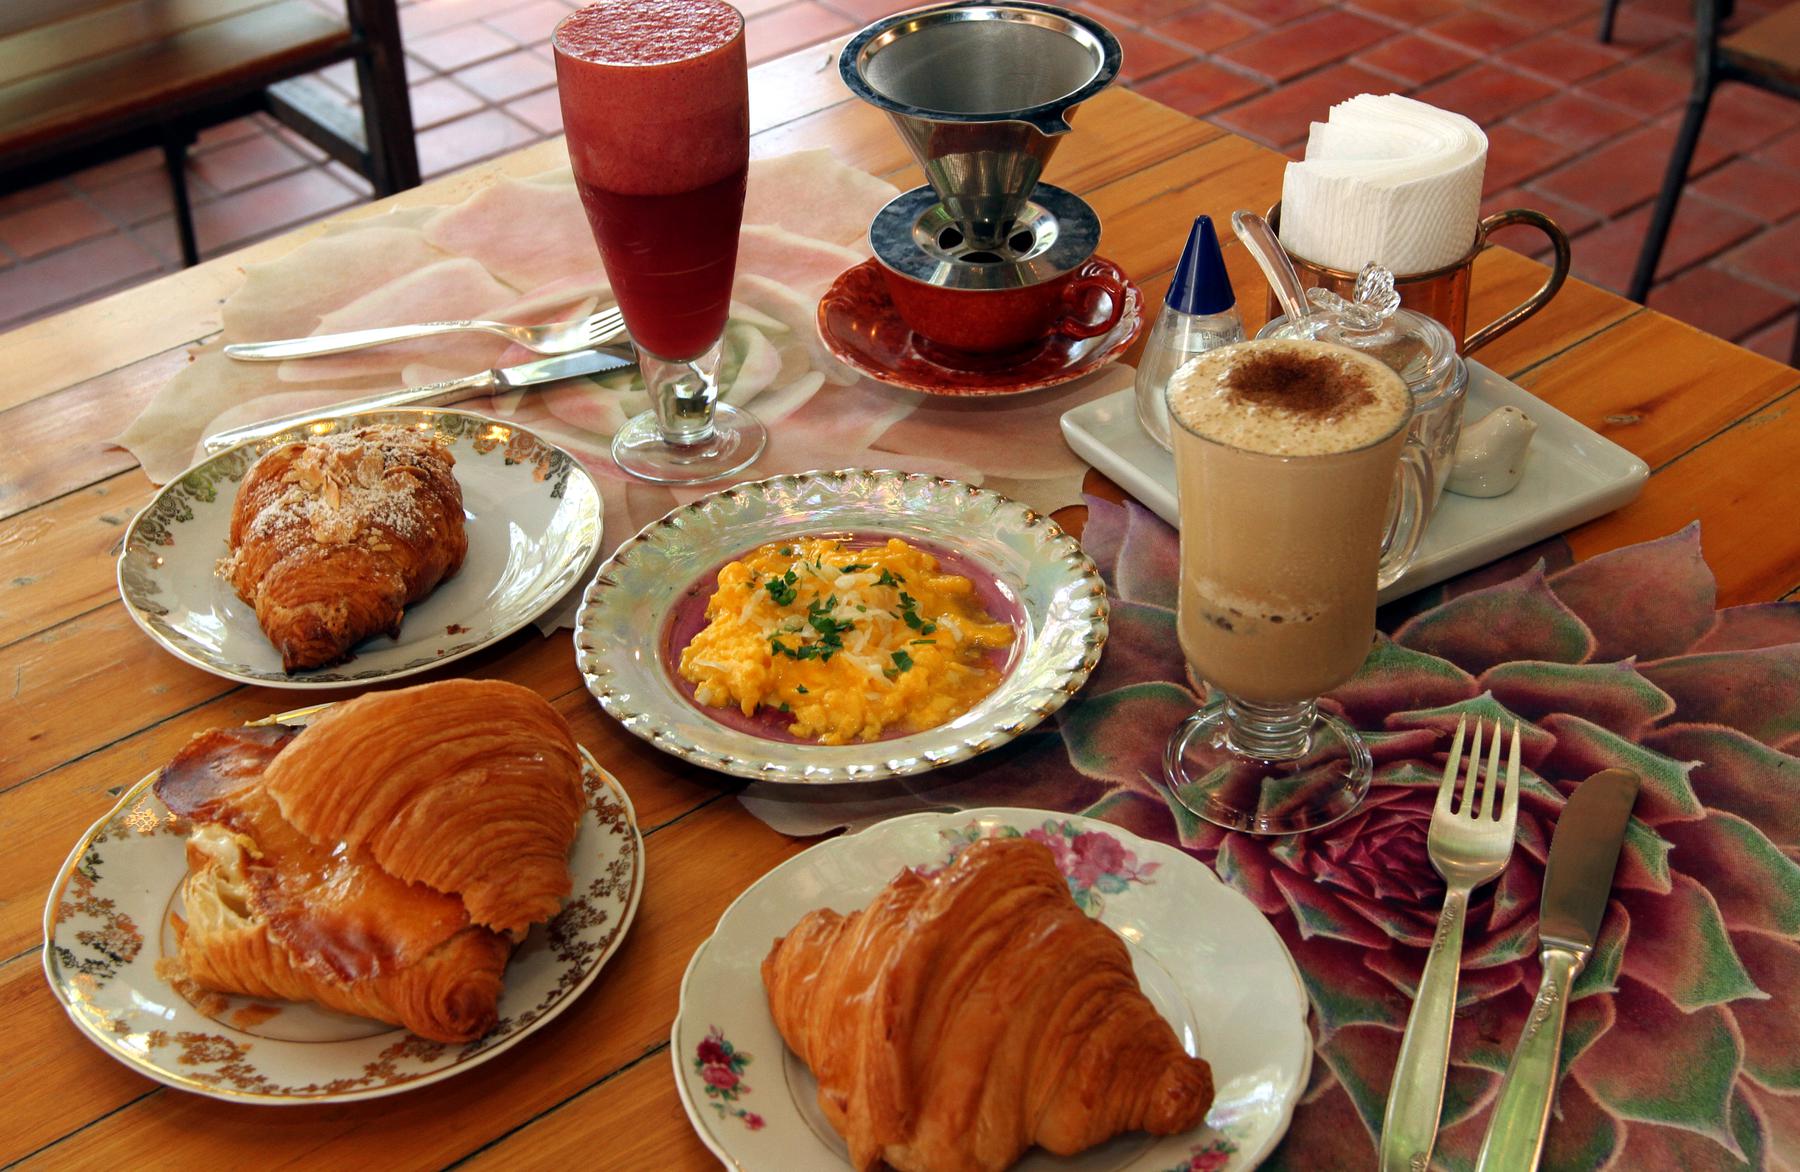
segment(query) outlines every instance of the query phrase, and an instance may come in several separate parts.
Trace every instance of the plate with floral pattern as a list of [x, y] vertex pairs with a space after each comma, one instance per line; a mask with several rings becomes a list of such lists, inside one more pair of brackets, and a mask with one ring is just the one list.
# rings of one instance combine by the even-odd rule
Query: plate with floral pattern
[[[1109, 606], [1104, 582], [1079, 544], [1048, 517], [1006, 497], [966, 482], [902, 471], [851, 469], [780, 476], [727, 488], [678, 507], [621, 544], [594, 574], [576, 620], [576, 658], [590, 692], [628, 731], [697, 766], [762, 781], [811, 785], [869, 781], [930, 771], [1007, 743], [1059, 709], [1083, 684], [1098, 662], [1107, 635]], [[695, 591], [711, 592], [721, 566], [765, 544], [827, 534], [872, 542], [896, 537], [960, 561], [964, 572], [1014, 611], [1015, 645], [1000, 683], [973, 707], [939, 726], [871, 741], [833, 745], [777, 739], [742, 729], [689, 698], [668, 661], [680, 651], [670, 644], [677, 607]]]
[[[235, 996], [185, 995], [158, 972], [159, 961], [177, 948], [170, 916], [180, 910], [179, 886], [187, 874], [185, 829], [152, 790], [156, 772], [139, 781], [82, 837], [60, 871], [45, 907], [43, 965], [52, 991], [80, 1031], [118, 1061], [159, 1082], [219, 1099], [280, 1105], [348, 1101], [400, 1093], [451, 1077], [490, 1059], [546, 1025], [589, 986], [622, 942], [636, 912], [643, 885], [643, 845], [628, 794], [583, 748], [585, 808], [570, 861], [575, 893], [551, 922], [534, 925], [507, 965], [497, 1027], [481, 1038], [458, 1044], [428, 1040], [391, 1025], [302, 1004]], [[315, 707], [256, 722], [301, 724], [324, 708]]]
[[[394, 409], [307, 424], [215, 454], [169, 482], [129, 524], [116, 569], [121, 596], [132, 619], [162, 648], [193, 665], [236, 682], [290, 689], [320, 689], [407, 677], [469, 655], [513, 633], [555, 605], [587, 573], [602, 540], [602, 503], [595, 482], [574, 456], [522, 427], [462, 411], [443, 409]], [[460, 571], [406, 611], [398, 639], [376, 636], [356, 647], [353, 658], [339, 665], [289, 673], [259, 625], [253, 609], [213, 569], [227, 552], [231, 514], [240, 482], [264, 452], [297, 439], [350, 430], [377, 422], [432, 431], [449, 446], [463, 495], [468, 551]]]
[[816, 1104], [817, 1086], [807, 1068], [787, 1050], [768, 1009], [759, 966], [774, 942], [809, 911], [826, 905], [844, 914], [861, 908], [904, 867], [935, 871], [980, 837], [1030, 837], [1050, 846], [1078, 904], [1125, 939], [1141, 988], [1175, 1029], [1186, 1049], [1211, 1063], [1217, 1096], [1204, 1124], [1190, 1133], [1160, 1138], [1130, 1132], [1074, 1157], [1055, 1158], [1034, 1147], [1014, 1167], [1021, 1172], [1234, 1172], [1255, 1167], [1280, 1141], [1307, 1082], [1313, 1052], [1306, 1022], [1308, 999], [1287, 949], [1260, 911], [1195, 858], [1102, 821], [1017, 807], [907, 815], [819, 844], [769, 872], [734, 901], [687, 967], [671, 1041], [675, 1078], [684, 1107], [701, 1140], [727, 1167], [758, 1172], [840, 1172], [849, 1166], [847, 1150]]

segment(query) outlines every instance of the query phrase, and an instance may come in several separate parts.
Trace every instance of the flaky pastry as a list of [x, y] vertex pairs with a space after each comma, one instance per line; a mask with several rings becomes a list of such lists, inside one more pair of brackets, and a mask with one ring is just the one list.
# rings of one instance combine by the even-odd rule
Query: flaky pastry
[[[310, 1002], [404, 1026], [427, 1038], [468, 1041], [492, 1029], [510, 952], [529, 924], [553, 916], [570, 887], [566, 858], [576, 832], [581, 800], [580, 763], [562, 719], [536, 694], [508, 683], [451, 681], [385, 694], [371, 712], [349, 701], [301, 732], [279, 726], [208, 732], [193, 739], [164, 770], [155, 787], [166, 804], [192, 824], [172, 978], [215, 992]], [[370, 849], [341, 835], [310, 833], [283, 803], [311, 811], [356, 807], [345, 795], [395, 792], [410, 794], [381, 843], [387, 856], [426, 861], [457, 853], [486, 860], [467, 878], [468, 868], [429, 868], [451, 879], [440, 885], [399, 876]], [[472, 724], [460, 755], [449, 746], [466, 738], [452, 727], [437, 736], [430, 760], [457, 762], [446, 775], [421, 774], [404, 752], [376, 753], [383, 726], [400, 743], [416, 729], [403, 716], [419, 711]], [[515, 871], [485, 847], [485, 827], [502, 826], [499, 842], [517, 841], [516, 827], [528, 823], [543, 841]], [[504, 927], [482, 921], [472, 906], [504, 908]], [[556, 850], [555, 874], [536, 856]], [[283, 774], [285, 800], [270, 781]], [[297, 767], [280, 768], [293, 753], [301, 756]]]
[[1124, 941], [1076, 906], [1048, 848], [1026, 839], [990, 839], [972, 844], [950, 867], [929, 878], [904, 870], [864, 909], [845, 917], [828, 909], [808, 913], [771, 951], [761, 967], [772, 1013], [784, 1040], [816, 1075], [820, 1108], [848, 1145], [854, 1167], [869, 1172], [883, 1162], [902, 1172], [1000, 1172], [1035, 1143], [1058, 1155], [1073, 1154], [1133, 1128], [1167, 1136], [1201, 1123], [1214, 1094], [1209, 1065], [1186, 1054], [1174, 1032], [1139, 989]]

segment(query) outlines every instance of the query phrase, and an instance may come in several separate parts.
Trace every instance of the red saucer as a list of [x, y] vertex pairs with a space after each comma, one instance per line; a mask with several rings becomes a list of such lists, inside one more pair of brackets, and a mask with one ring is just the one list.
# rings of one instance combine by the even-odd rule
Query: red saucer
[[935, 395], [960, 396], [992, 396], [1025, 393], [1058, 385], [1086, 375], [1127, 350], [1142, 327], [1142, 294], [1121, 269], [1111, 261], [1096, 255], [1083, 265], [1114, 274], [1126, 291], [1127, 302], [1116, 326], [1105, 334], [1081, 340], [1053, 334], [1028, 349], [997, 355], [976, 355], [947, 350], [916, 336], [898, 314], [887, 291], [877, 260], [871, 259], [843, 271], [819, 302], [818, 325], [822, 341], [835, 357], [862, 374], [886, 384]]

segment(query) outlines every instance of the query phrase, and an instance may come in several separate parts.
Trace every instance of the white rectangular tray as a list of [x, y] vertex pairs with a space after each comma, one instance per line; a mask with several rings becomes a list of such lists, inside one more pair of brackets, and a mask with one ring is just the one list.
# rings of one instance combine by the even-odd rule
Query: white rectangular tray
[[[1478, 419], [1499, 406], [1513, 405], [1538, 423], [1521, 483], [1510, 493], [1494, 498], [1473, 498], [1444, 493], [1410, 570], [1380, 595], [1384, 602], [1443, 580], [1623, 506], [1638, 495], [1650, 472], [1642, 460], [1482, 365], [1471, 361], [1465, 420]], [[1128, 389], [1070, 410], [1061, 417], [1062, 431], [1071, 448], [1170, 524], [1178, 524], [1173, 458], [1144, 433], [1136, 418], [1134, 392]]]

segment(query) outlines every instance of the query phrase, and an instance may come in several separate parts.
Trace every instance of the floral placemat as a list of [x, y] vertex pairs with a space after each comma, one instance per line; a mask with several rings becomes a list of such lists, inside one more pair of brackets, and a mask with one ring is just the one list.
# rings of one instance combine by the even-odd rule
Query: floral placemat
[[[1188, 849], [1267, 913], [1292, 951], [1310, 993], [1318, 1062], [1288, 1137], [1265, 1167], [1308, 1171], [1370, 1168], [1402, 1032], [1445, 888], [1427, 860], [1426, 832], [1449, 738], [1459, 715], [1518, 716], [1528, 727], [1517, 848], [1502, 879], [1478, 889], [1469, 914], [1449, 1083], [1434, 1168], [1471, 1169], [1495, 1094], [1539, 981], [1536, 922], [1548, 843], [1565, 796], [1588, 774], [1616, 764], [1644, 778], [1596, 952], [1574, 989], [1544, 1169], [1800, 1168], [1800, 757], [1800, 604], [1780, 603], [1719, 609], [1697, 528], [1576, 563], [1556, 540], [1401, 602], [1382, 613], [1383, 634], [1361, 674], [1327, 701], [1369, 733], [1377, 766], [1372, 792], [1351, 818], [1314, 834], [1272, 839], [1228, 833], [1172, 810], [1159, 783], [1164, 737], [1195, 707], [1175, 633], [1177, 535], [1143, 508], [1092, 500], [1083, 539], [1113, 590], [1112, 634], [1096, 675], [1055, 720], [982, 759], [879, 792], [835, 812], [839, 824], [907, 809], [1010, 804], [1089, 814]], [[789, 807], [753, 786], [744, 803], [777, 826], [830, 819], [826, 806]]]

